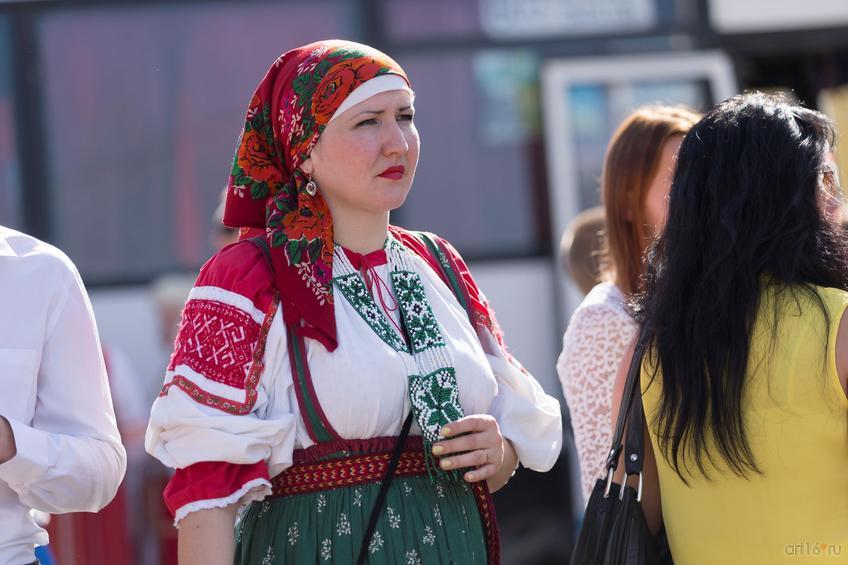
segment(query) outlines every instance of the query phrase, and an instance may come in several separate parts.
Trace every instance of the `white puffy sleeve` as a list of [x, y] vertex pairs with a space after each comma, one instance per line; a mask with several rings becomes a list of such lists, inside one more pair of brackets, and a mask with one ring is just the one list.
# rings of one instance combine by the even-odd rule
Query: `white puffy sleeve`
[[[509, 440], [514, 448], [522, 465], [533, 470], [543, 472], [553, 467], [560, 453], [562, 442], [562, 426], [560, 405], [556, 399], [546, 394], [541, 386], [505, 348], [502, 339], [497, 338], [498, 328], [493, 321], [492, 329], [478, 325], [478, 335], [485, 354], [497, 381], [498, 391], [490, 408], [490, 414], [497, 419], [502, 435]], [[482, 302], [488, 307], [485, 297], [481, 294]]]
[[270, 273], [258, 249], [249, 243], [242, 242], [223, 249], [203, 267], [183, 311], [181, 324], [161, 394], [153, 404], [145, 439], [145, 449], [165, 465], [177, 469], [164, 493], [164, 498], [177, 523], [190, 512], [237, 503], [245, 504], [265, 497], [271, 490], [269, 466], [276, 473], [291, 464], [297, 424], [297, 415], [289, 404], [287, 391], [274, 379], [288, 377], [285, 332]]

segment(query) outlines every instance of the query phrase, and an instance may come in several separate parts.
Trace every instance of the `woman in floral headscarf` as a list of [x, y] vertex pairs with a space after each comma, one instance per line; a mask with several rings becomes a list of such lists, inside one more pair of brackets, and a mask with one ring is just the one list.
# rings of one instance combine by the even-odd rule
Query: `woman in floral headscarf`
[[[503, 486], [519, 462], [535, 470], [549, 470], [558, 455], [561, 438], [560, 408], [505, 350], [492, 312], [456, 251], [444, 239], [388, 225], [389, 212], [402, 204], [410, 188], [418, 157], [419, 139], [413, 120], [413, 95], [407, 76], [395, 61], [368, 46], [333, 39], [288, 51], [275, 62], [252, 98], [231, 173], [223, 222], [242, 231], [242, 241], [224, 248], [203, 267], [187, 303], [162, 393], [153, 406], [146, 442], [147, 450], [176, 471], [164, 494], [179, 526], [181, 563], [238, 563], [402, 563], [498, 563], [497, 529], [489, 492]], [[234, 531], [236, 509], [246, 505]]]

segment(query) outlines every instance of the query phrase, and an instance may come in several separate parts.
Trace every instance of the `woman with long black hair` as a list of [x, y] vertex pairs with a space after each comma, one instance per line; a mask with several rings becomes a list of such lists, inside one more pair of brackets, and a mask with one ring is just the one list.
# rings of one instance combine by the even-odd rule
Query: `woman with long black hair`
[[[775, 563], [785, 558], [848, 555], [848, 370], [848, 249], [829, 204], [840, 194], [834, 166], [828, 157], [836, 136], [832, 125], [822, 114], [761, 93], [736, 96], [718, 105], [686, 134], [679, 152], [665, 230], [653, 248], [647, 288], [639, 303], [640, 322], [649, 328], [650, 346], [643, 360], [641, 380], [647, 430], [643, 509], [654, 532], [664, 523], [676, 564]], [[628, 362], [620, 368], [616, 387], [621, 391]]]

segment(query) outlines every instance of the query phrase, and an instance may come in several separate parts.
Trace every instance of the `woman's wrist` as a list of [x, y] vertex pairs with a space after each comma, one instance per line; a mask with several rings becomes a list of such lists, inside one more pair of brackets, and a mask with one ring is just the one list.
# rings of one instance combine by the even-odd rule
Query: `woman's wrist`
[[490, 492], [494, 492], [506, 485], [509, 480], [514, 474], [519, 464], [519, 460], [516, 452], [510, 441], [504, 437], [502, 438], [503, 452], [503, 459], [497, 471], [487, 482]]
[[519, 463], [517, 454], [511, 442], [507, 438], [503, 438], [504, 448], [504, 459], [502, 467], [508, 474], [507, 479], [514, 475]]

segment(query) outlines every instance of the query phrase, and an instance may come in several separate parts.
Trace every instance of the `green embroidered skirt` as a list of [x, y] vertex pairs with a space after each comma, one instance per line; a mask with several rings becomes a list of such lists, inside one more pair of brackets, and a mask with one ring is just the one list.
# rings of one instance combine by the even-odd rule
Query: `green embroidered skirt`
[[[371, 511], [379, 492], [381, 482], [373, 481], [360, 484], [301, 494], [277, 496], [249, 505], [236, 524], [235, 565], [310, 564], [354, 564], [358, 556]], [[432, 480], [426, 474], [415, 476], [396, 476], [391, 485], [373, 537], [368, 548], [368, 564], [446, 564], [471, 565], [487, 563], [486, 535], [474, 489], [463, 481]]]

